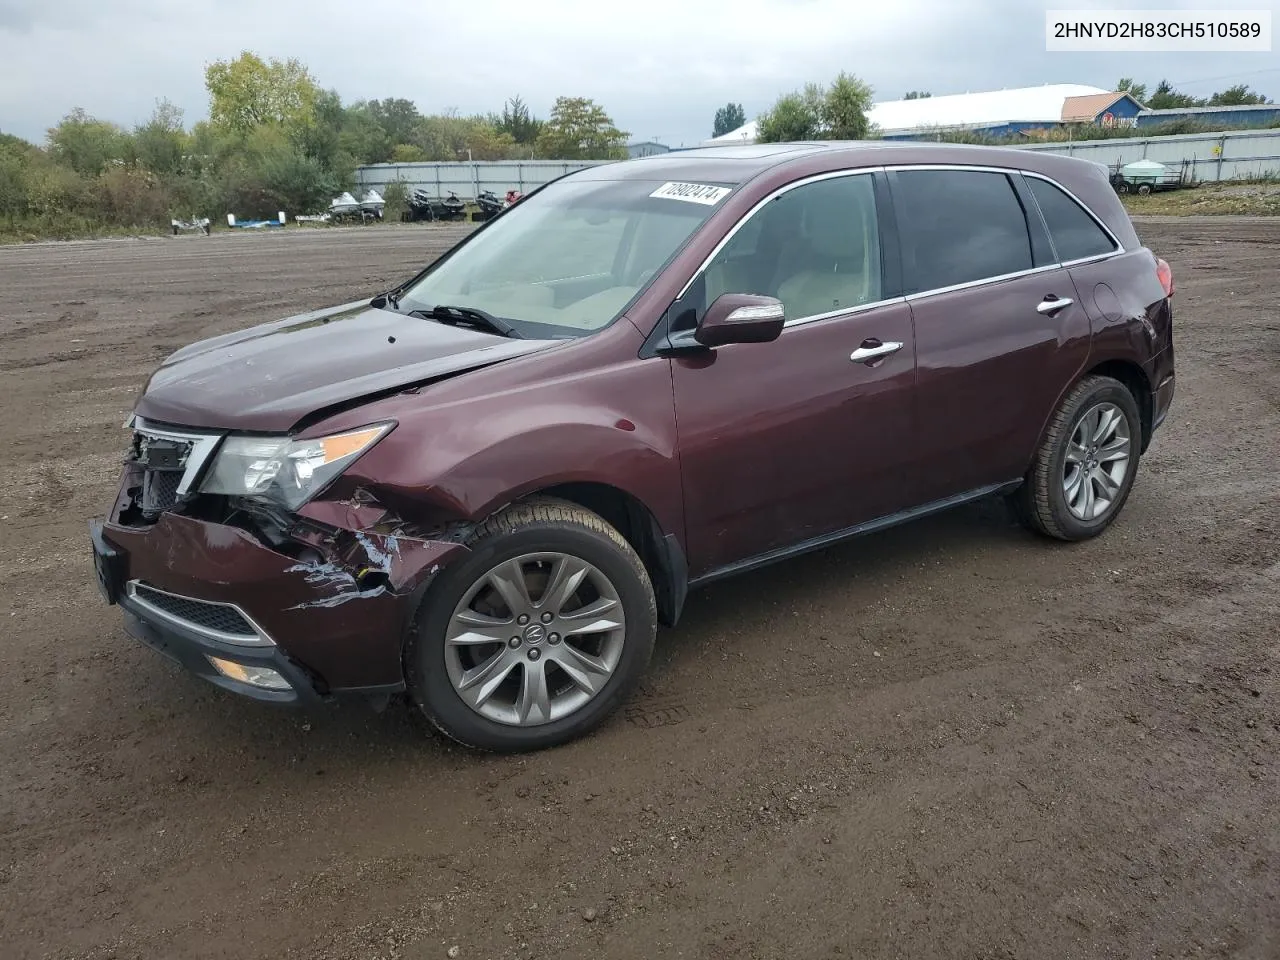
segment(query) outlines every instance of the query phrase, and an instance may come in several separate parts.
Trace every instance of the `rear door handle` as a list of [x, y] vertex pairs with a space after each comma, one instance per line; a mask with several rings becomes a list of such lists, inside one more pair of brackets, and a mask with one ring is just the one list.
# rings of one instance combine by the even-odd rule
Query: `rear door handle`
[[1073, 303], [1073, 299], [1049, 296], [1040, 302], [1036, 308], [1038, 313], [1050, 316]]
[[874, 339], [863, 340], [863, 344], [850, 355], [850, 360], [857, 363], [866, 363], [873, 360], [899, 351], [904, 345], [900, 342], [884, 342]]

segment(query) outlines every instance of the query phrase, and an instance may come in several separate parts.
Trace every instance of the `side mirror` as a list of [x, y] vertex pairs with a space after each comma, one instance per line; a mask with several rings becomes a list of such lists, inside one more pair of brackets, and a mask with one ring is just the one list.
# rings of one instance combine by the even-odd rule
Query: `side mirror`
[[722, 294], [710, 305], [694, 332], [694, 340], [705, 347], [715, 347], [736, 343], [762, 343], [774, 341], [780, 336], [785, 322], [784, 305], [773, 297], [739, 294]]

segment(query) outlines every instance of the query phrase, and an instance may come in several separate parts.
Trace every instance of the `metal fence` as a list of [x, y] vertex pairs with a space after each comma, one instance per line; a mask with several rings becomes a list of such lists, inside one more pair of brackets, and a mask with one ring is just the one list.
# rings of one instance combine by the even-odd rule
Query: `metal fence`
[[422, 189], [432, 196], [445, 197], [452, 191], [463, 199], [473, 199], [486, 189], [502, 196], [509, 190], [529, 191], [566, 173], [613, 161], [573, 161], [531, 160], [527, 161], [494, 161], [430, 162], [367, 165], [356, 169], [356, 179], [361, 191], [372, 188], [382, 192], [389, 183], [402, 181], [409, 190]]
[[1153, 137], [1140, 137], [1044, 144], [1026, 145], [1019, 149], [1040, 150], [1078, 157], [1111, 166], [1149, 159], [1177, 169], [1185, 162], [1189, 166], [1191, 178], [1196, 181], [1215, 181], [1280, 175], [1280, 130], [1259, 130]]
[[[1085, 158], [1111, 166], [1148, 158], [1176, 168], [1186, 162], [1195, 181], [1212, 181], [1280, 175], [1280, 130], [1261, 130], [1020, 145], [1018, 149], [1041, 150]], [[370, 165], [357, 168], [356, 175], [360, 190], [372, 188], [382, 191], [391, 182], [402, 181], [410, 190], [421, 189], [436, 197], [445, 197], [451, 192], [468, 201], [487, 189], [501, 196], [511, 189], [526, 192], [568, 172], [615, 161], [567, 161], [531, 160], [519, 161], [432, 162]]]

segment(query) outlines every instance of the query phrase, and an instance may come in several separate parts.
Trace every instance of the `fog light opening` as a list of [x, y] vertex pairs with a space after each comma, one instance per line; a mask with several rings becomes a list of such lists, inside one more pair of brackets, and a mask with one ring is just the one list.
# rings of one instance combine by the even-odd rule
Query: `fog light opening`
[[270, 690], [291, 690], [291, 684], [276, 670], [266, 667], [247, 665], [211, 656], [206, 657], [219, 673], [228, 678], [253, 686]]

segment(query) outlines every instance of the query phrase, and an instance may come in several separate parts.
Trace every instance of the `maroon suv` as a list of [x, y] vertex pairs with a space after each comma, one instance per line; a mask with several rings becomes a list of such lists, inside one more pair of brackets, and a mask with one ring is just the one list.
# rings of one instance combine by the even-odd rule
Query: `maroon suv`
[[693, 150], [580, 170], [535, 191], [469, 236], [423, 272], [385, 295], [207, 340], [176, 352], [151, 378], [130, 421], [132, 441], [115, 505], [91, 530], [100, 584], [134, 636], [222, 687], [265, 701], [308, 702], [357, 693], [381, 700], [402, 690], [441, 731], [471, 746], [510, 751], [562, 743], [602, 723], [645, 672], [658, 623], [676, 624], [689, 588], [988, 495], [1007, 495], [1029, 527], [1062, 541], [1095, 537], [1117, 517], [1174, 391], [1170, 268], [1142, 245], [1100, 166], [1043, 152], [884, 142], [773, 145]]

